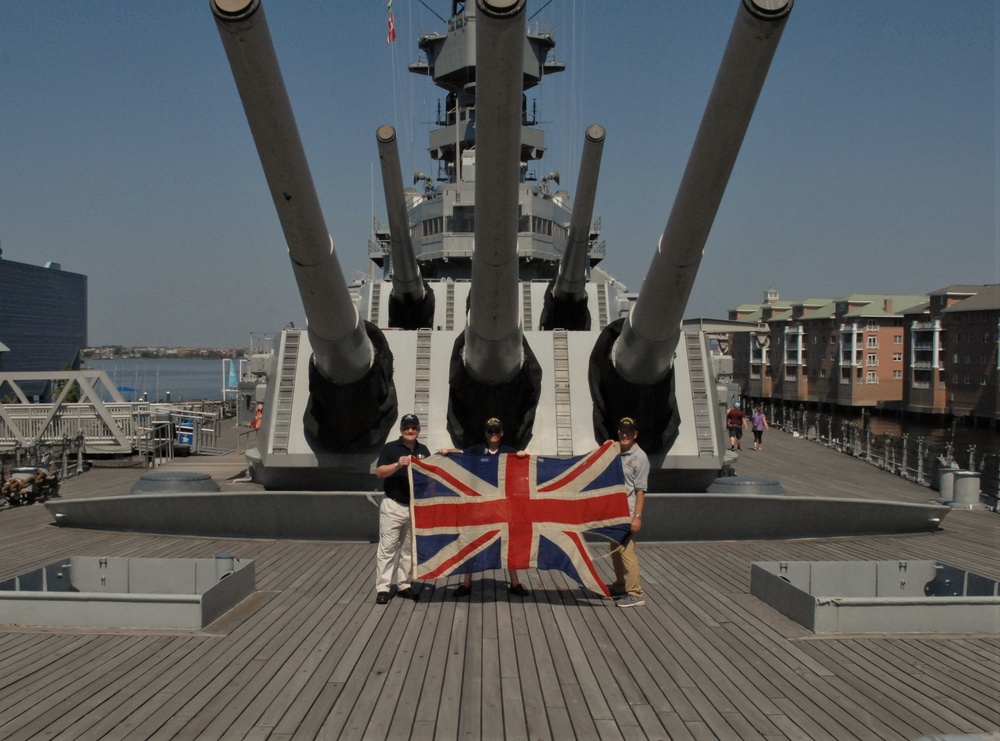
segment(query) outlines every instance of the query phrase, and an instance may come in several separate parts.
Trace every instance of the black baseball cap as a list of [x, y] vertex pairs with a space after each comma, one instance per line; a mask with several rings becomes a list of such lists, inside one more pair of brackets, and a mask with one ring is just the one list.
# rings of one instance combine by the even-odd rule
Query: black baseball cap
[[419, 418], [414, 413], [409, 413], [402, 416], [400, 423], [400, 427], [403, 428], [413, 425], [420, 427], [420, 423]]
[[637, 425], [634, 419], [630, 417], [624, 417], [619, 420], [618, 427], [618, 431], [637, 431]]
[[502, 432], [503, 430], [503, 426], [501, 422], [498, 418], [493, 417], [487, 420], [485, 427], [487, 431], [493, 428], [497, 429]]

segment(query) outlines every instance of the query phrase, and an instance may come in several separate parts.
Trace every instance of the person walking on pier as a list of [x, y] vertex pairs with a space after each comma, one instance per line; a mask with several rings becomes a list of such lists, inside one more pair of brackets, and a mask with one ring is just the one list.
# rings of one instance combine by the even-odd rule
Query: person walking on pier
[[[485, 442], [473, 445], [463, 450], [442, 448], [439, 452], [444, 455], [452, 453], [461, 453], [473, 455], [498, 455], [502, 453], [514, 453], [520, 458], [528, 454], [523, 450], [516, 451], [513, 447], [502, 443], [503, 434], [503, 427], [501, 422], [498, 418], [494, 417], [487, 420], [485, 427]], [[520, 583], [518, 570], [512, 570], [508, 594], [524, 597], [530, 594], [529, 590]], [[467, 596], [471, 593], [472, 574], [465, 574], [462, 583], [453, 593], [453, 597], [460, 598]]]
[[731, 450], [741, 449], [741, 441], [743, 430], [747, 425], [746, 417], [740, 406], [740, 402], [736, 401], [733, 405], [727, 412], [726, 420], [730, 437]]
[[646, 604], [640, 578], [640, 569], [634, 542], [635, 535], [640, 531], [650, 465], [646, 454], [637, 444], [638, 429], [635, 420], [630, 417], [623, 417], [618, 423], [618, 437], [631, 518], [631, 536], [623, 546], [612, 542], [611, 556], [615, 577], [614, 583], [609, 586], [612, 598], [616, 599], [618, 607], [629, 608]]
[[384, 479], [384, 495], [379, 512], [379, 544], [376, 556], [376, 603], [384, 605], [390, 601], [390, 587], [395, 578], [398, 596], [417, 601], [420, 595], [411, 589], [412, 570], [411, 526], [409, 508], [410, 496], [408, 469], [412, 457], [422, 459], [430, 456], [430, 450], [418, 440], [421, 422], [415, 414], [403, 414], [400, 425], [401, 434], [397, 440], [386, 443], [378, 459], [375, 471], [377, 478]]
[[752, 420], [751, 425], [754, 438], [753, 450], [758, 451], [762, 451], [762, 439], [763, 431], [769, 427], [766, 416], [762, 410], [762, 406], [758, 404], [752, 416]]

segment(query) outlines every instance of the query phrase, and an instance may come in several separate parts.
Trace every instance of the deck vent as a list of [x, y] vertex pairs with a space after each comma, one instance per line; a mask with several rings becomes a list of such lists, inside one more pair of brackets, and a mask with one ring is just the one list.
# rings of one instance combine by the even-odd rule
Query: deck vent
[[815, 633], [1000, 633], [1000, 598], [997, 581], [936, 561], [899, 561], [757, 562], [751, 565], [751, 594]]
[[228, 555], [202, 559], [76, 557], [0, 582], [0, 613], [5, 624], [89, 628], [202, 629], [223, 615], [255, 591], [255, 561]]

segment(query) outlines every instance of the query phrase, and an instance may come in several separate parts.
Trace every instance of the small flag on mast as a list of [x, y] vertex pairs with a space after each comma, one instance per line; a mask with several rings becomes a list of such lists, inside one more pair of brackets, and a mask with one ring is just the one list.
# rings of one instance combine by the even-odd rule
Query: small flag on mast
[[392, 8], [392, 4], [393, 0], [387, 0], [388, 18], [388, 28], [386, 40], [387, 45], [396, 41], [397, 36], [394, 21], [394, 16]]

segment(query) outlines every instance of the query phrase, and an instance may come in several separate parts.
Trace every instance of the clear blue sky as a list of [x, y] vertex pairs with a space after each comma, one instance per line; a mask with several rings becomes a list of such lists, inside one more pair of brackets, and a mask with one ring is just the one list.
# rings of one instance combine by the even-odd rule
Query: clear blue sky
[[[43, 3], [0, 0], [0, 242], [6, 259], [38, 264], [51, 260], [89, 276], [90, 343], [245, 346], [250, 332], [278, 330], [289, 320], [305, 324], [282, 236], [207, 0], [178, 3], [133, 2]], [[993, 0], [955, 2], [851, 0], [833, 3], [799, 0], [792, 12], [708, 243], [687, 316], [719, 317], [736, 304], [759, 300], [770, 285], [785, 298], [834, 297], [854, 292], [922, 293], [952, 283], [1000, 283], [1000, 4]], [[531, 23], [557, 34], [557, 57], [570, 65], [528, 96], [537, 101], [549, 148], [539, 170], [561, 169], [563, 187], [573, 193], [583, 130], [600, 122], [608, 133], [595, 212], [602, 220], [609, 270], [637, 290], [662, 232], [738, 6], [737, 0], [702, 2], [554, 0]], [[403, 172], [431, 167], [425, 142], [440, 94], [426, 79], [407, 74], [418, 34], [442, 25], [416, 0], [394, 0], [399, 42], [387, 47], [385, 2], [264, 2], [271, 30], [326, 218], [346, 276], [365, 271], [372, 210], [384, 221], [374, 133], [385, 122], [399, 129]], [[450, 2], [426, 0], [443, 17]], [[542, 6], [541, 0], [528, 0], [529, 15]]]

